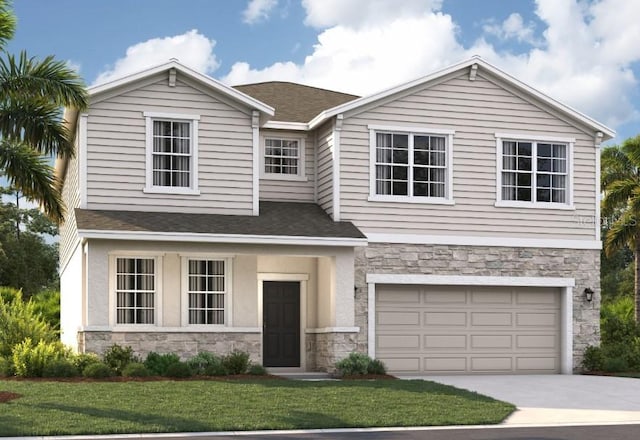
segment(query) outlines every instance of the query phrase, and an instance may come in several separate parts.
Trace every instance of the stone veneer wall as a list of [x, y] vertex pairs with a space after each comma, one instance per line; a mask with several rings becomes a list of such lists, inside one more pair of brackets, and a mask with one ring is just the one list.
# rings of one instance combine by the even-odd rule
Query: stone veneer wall
[[[389, 274], [416, 274], [521, 277], [551, 277], [574, 278], [576, 284], [573, 290], [573, 353], [574, 369], [579, 370], [585, 346], [598, 344], [600, 339], [599, 319], [600, 309], [600, 252], [596, 250], [521, 248], [501, 247], [372, 243], [365, 247], [356, 248], [355, 261], [355, 283], [356, 287], [355, 308], [355, 324], [360, 327], [357, 344], [358, 351], [367, 352], [367, 328], [368, 287], [366, 281], [366, 273]], [[583, 291], [588, 286], [595, 291], [594, 299], [590, 304], [584, 300]]]
[[352, 352], [357, 350], [358, 333], [330, 332], [326, 333], [311, 333], [306, 335], [307, 365], [307, 370], [312, 371], [320, 371], [333, 372], [335, 362], [348, 356]]
[[111, 344], [118, 344], [122, 346], [131, 346], [136, 354], [144, 356], [152, 351], [160, 353], [175, 353], [184, 359], [189, 358], [202, 351], [206, 351], [218, 354], [226, 354], [232, 351], [237, 350], [248, 352], [253, 362], [261, 362], [260, 333], [231, 333], [193, 332], [131, 332], [86, 331], [78, 333], [78, 352], [93, 352], [101, 355]]

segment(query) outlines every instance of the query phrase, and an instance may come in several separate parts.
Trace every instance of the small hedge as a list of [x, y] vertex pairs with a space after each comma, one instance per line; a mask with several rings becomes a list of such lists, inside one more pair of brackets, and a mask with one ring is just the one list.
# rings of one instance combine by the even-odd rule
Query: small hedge
[[147, 367], [143, 363], [135, 362], [130, 362], [124, 369], [122, 373], [123, 377], [147, 377], [151, 375], [151, 374]]
[[379, 360], [370, 358], [368, 355], [357, 352], [352, 352], [345, 358], [335, 363], [336, 374], [341, 377], [346, 376], [382, 375], [386, 374], [386, 368], [383, 362]]
[[169, 369], [172, 365], [180, 362], [180, 358], [177, 354], [171, 353], [163, 354], [159, 354], [155, 352], [150, 352], [147, 356], [144, 362], [145, 366], [152, 375], [166, 376]]
[[113, 370], [109, 366], [102, 362], [97, 362], [99, 363], [94, 363], [87, 366], [83, 371], [83, 376], [88, 378], [101, 379], [107, 378], [113, 376], [114, 374]]

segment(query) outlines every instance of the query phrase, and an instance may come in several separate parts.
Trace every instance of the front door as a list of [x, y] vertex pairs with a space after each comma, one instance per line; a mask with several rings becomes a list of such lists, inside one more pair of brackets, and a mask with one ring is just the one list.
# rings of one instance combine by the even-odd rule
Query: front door
[[263, 363], [265, 367], [300, 367], [300, 282], [263, 281]]

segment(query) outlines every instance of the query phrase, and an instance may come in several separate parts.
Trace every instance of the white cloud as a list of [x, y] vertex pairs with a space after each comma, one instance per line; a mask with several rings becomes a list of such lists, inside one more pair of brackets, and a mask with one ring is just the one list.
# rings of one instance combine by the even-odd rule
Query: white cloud
[[531, 44], [537, 44], [534, 37], [535, 27], [534, 23], [530, 22], [525, 25], [523, 21], [522, 16], [518, 13], [513, 13], [500, 24], [494, 22], [484, 25], [483, 29], [486, 33], [494, 35], [501, 39], [505, 40], [514, 38], [521, 42], [525, 42]]
[[276, 5], [277, 7], [278, 0], [250, 0], [246, 8], [243, 12], [243, 22], [249, 24], [253, 24], [268, 19], [270, 14]]
[[152, 39], [130, 46], [126, 51], [126, 55], [118, 60], [105, 71], [99, 74], [94, 84], [104, 83], [124, 76], [168, 61], [172, 58], [178, 59], [181, 63], [204, 73], [213, 73], [219, 64], [213, 52], [216, 42], [207, 38], [194, 29], [183, 34], [170, 37]]
[[300, 64], [287, 61], [279, 62], [262, 69], [255, 69], [246, 63], [235, 63], [223, 81], [234, 84], [280, 79], [360, 94], [368, 94], [423, 75], [472, 55], [478, 54], [525, 82], [563, 102], [607, 124], [614, 126], [639, 117], [639, 112], [628, 96], [638, 85], [631, 67], [640, 63], [640, 23], [636, 20], [640, 13], [640, 2], [624, 0], [605, 0], [587, 3], [580, 0], [537, 0], [536, 14], [544, 25], [542, 35], [535, 42], [533, 23], [524, 23], [522, 16], [514, 13], [495, 30], [500, 36], [518, 39], [535, 46], [518, 53], [501, 52], [482, 37], [467, 47], [460, 42], [454, 18], [439, 11], [441, 1], [396, 0], [302, 0], [307, 13], [305, 23], [322, 29], [312, 53]]

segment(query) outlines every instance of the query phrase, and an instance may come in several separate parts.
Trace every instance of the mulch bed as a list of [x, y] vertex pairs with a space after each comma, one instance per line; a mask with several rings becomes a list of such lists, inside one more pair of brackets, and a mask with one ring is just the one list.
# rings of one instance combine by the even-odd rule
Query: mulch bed
[[15, 393], [4, 391], [0, 391], [0, 403], [5, 403], [18, 398], [22, 397], [22, 395]]

